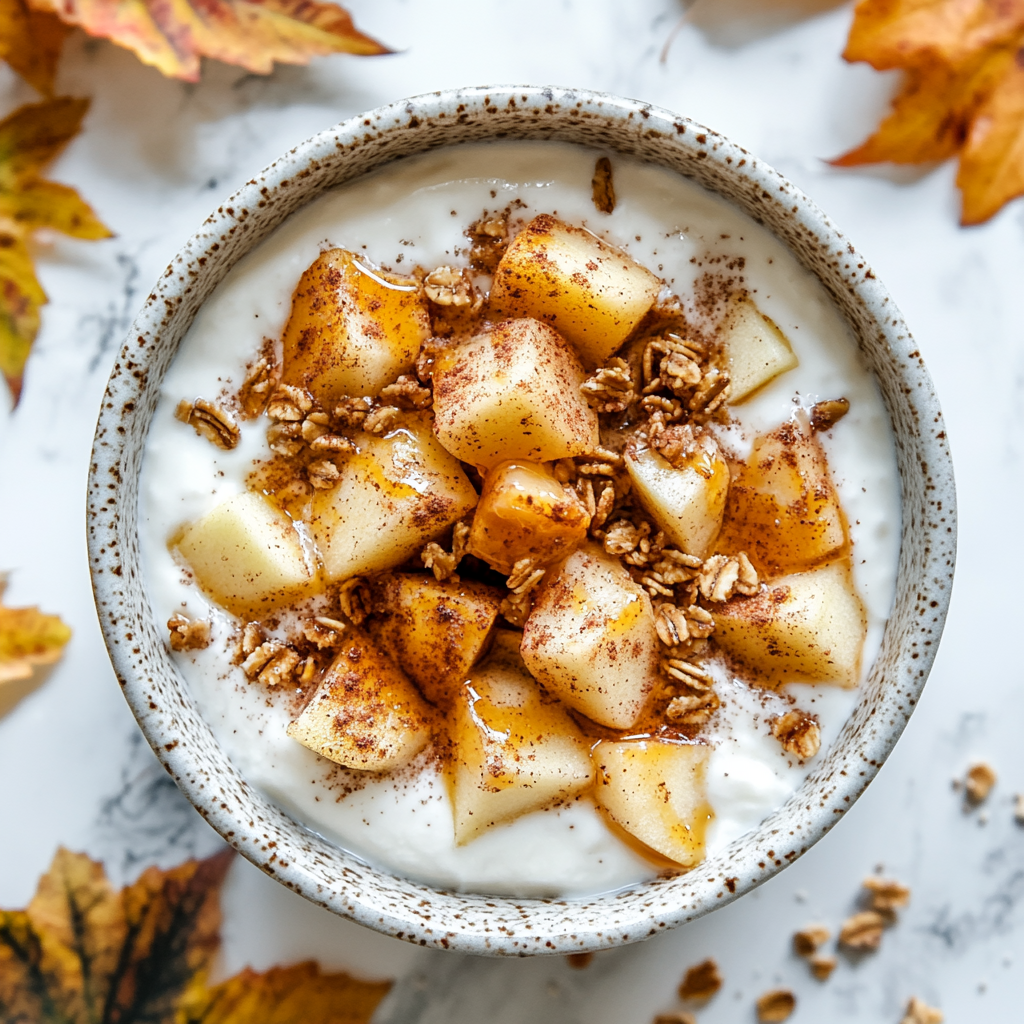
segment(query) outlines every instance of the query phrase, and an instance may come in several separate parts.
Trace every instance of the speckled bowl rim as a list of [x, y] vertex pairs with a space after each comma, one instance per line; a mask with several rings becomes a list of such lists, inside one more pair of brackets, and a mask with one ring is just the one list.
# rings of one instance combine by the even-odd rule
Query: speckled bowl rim
[[[91, 572], [99, 618], [118, 680], [144, 734], [168, 772], [207, 821], [244, 856], [286, 886], [343, 917], [414, 943], [479, 954], [531, 955], [596, 950], [639, 940], [702, 916], [755, 888], [799, 857], [839, 821], [884, 763], [916, 705], [935, 655], [950, 598], [956, 539], [954, 478], [941, 412], [930, 377], [895, 304], [855, 247], [807, 197], [768, 165], [718, 134], [673, 113], [641, 102], [578, 89], [494, 86], [437, 92], [394, 103], [342, 123], [298, 145], [248, 182], [210, 216], [169, 265], [136, 319], [112, 370], [99, 417], [88, 485], [88, 534]], [[673, 169], [725, 198], [773, 232], [822, 283], [848, 322], [881, 390], [892, 421], [902, 488], [902, 537], [896, 601], [877, 660], [841, 736], [798, 792], [758, 827], [688, 874], [655, 880], [586, 899], [518, 899], [444, 891], [372, 868], [295, 821], [241, 778], [199, 715], [152, 614], [141, 573], [137, 527], [139, 474], [145, 442], [165, 372], [199, 307], [231, 268], [290, 214], [325, 190], [401, 157], [460, 142], [518, 138], [563, 140], [630, 155]]]

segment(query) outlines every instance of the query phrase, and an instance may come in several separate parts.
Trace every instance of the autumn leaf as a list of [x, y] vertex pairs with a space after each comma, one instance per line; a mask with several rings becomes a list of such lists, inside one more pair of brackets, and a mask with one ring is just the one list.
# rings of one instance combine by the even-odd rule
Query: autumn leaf
[[20, 394], [23, 369], [39, 327], [39, 308], [48, 300], [34, 272], [29, 242], [35, 230], [49, 228], [80, 239], [101, 239], [111, 234], [73, 188], [47, 180], [42, 175], [45, 168], [79, 131], [89, 101], [64, 97], [20, 107], [0, 123], [0, 368], [17, 401]]
[[259, 74], [271, 73], [274, 63], [306, 64], [314, 56], [343, 52], [369, 56], [391, 52], [386, 47], [356, 29], [349, 13], [338, 5], [317, 0], [119, 0], [27, 0], [35, 11], [54, 14], [70, 25], [79, 26], [92, 35], [108, 39], [136, 53], [140, 60], [159, 69], [164, 75], [198, 82], [201, 56], [212, 57]]
[[0, 0], [0, 60], [5, 61], [41, 93], [51, 96], [58, 61], [65, 36], [69, 30], [55, 14], [31, 10], [25, 0]]
[[864, 61], [879, 70], [903, 69], [906, 77], [893, 103], [893, 111], [866, 142], [832, 162], [840, 167], [887, 161], [908, 164], [937, 161], [959, 156], [957, 183], [963, 195], [962, 224], [977, 224], [989, 219], [1010, 200], [1024, 193], [1024, 0], [863, 0], [857, 5], [844, 57], [851, 61]]
[[362, 983], [344, 974], [324, 974], [310, 962], [260, 973], [248, 969], [222, 983], [210, 986], [206, 980], [219, 944], [219, 891], [232, 858], [231, 850], [165, 871], [152, 866], [134, 883], [116, 892], [99, 864], [86, 856], [60, 849], [26, 910], [0, 911], [0, 1020], [7, 1024], [366, 1024], [389, 987], [387, 983]]
[[179, 1008], [176, 1024], [292, 1024], [366, 1024], [391, 986], [387, 983], [369, 983], [358, 981], [345, 974], [323, 974], [316, 963], [307, 962], [285, 968], [273, 968], [262, 975], [247, 969], [222, 984], [208, 988], [203, 983], [186, 995]]
[[[36, 608], [9, 608], [0, 603], [0, 689], [7, 683], [30, 678], [35, 667], [54, 663], [61, 657], [64, 648], [71, 636], [71, 629], [57, 616], [44, 614]], [[0, 602], [5, 588], [5, 579], [0, 574]]]

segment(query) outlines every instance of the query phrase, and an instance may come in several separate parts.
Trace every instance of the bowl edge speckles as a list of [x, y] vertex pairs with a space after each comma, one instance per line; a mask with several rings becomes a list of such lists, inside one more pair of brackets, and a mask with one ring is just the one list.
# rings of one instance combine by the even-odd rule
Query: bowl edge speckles
[[[956, 539], [954, 477], [939, 404], [927, 371], [895, 304], [851, 243], [810, 200], [772, 168], [717, 134], [671, 112], [634, 101], [582, 90], [505, 86], [440, 92], [406, 100], [351, 119], [300, 144], [250, 181], [213, 213], [172, 262], [148, 298], [114, 364], [98, 422], [87, 491], [90, 563], [99, 618], [118, 679], [141, 728], [167, 770], [207, 821], [251, 862], [314, 903], [377, 930], [415, 943], [480, 954], [526, 955], [579, 952], [637, 941], [705, 914], [756, 887], [804, 853], [842, 817], [883, 764], [917, 703], [937, 649], [951, 591]], [[822, 283], [850, 324], [891, 415], [902, 487], [902, 539], [896, 600], [879, 656], [841, 737], [798, 793], [759, 827], [689, 874], [652, 881], [613, 893], [577, 900], [512, 899], [440, 891], [368, 866], [297, 823], [253, 788], [234, 769], [190, 698], [151, 613], [141, 572], [137, 528], [139, 470], [162, 379], [199, 307], [233, 265], [298, 208], [324, 191], [395, 159], [445, 145], [498, 138], [555, 139], [618, 151], [676, 170], [730, 201], [776, 234]]]

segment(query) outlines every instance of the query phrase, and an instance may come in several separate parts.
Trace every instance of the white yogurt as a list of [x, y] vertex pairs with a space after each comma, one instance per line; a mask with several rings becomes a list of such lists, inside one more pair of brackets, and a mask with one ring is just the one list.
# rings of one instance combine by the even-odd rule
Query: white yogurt
[[[597, 214], [589, 197], [595, 152], [565, 144], [516, 142], [464, 145], [401, 161], [315, 201], [292, 217], [231, 271], [200, 311], [165, 379], [142, 470], [140, 536], [150, 600], [160, 624], [176, 611], [212, 619], [214, 641], [208, 649], [174, 656], [202, 714], [242, 775], [292, 814], [362, 859], [406, 876], [446, 888], [523, 895], [590, 895], [654, 876], [655, 868], [610, 832], [589, 799], [524, 816], [461, 847], [454, 846], [450, 797], [437, 769], [422, 763], [391, 778], [360, 780], [285, 736], [289, 713], [283, 696], [249, 684], [227, 658], [227, 638], [237, 624], [191, 585], [167, 549], [169, 536], [243, 488], [254, 459], [268, 457], [265, 420], [243, 425], [241, 443], [230, 453], [219, 450], [173, 417], [177, 402], [236, 388], [264, 338], [279, 337], [289, 313], [291, 294], [301, 274], [327, 244], [348, 247], [395, 271], [467, 261], [465, 227], [485, 209], [499, 210], [517, 199], [526, 205], [515, 215], [549, 212], [595, 231], [659, 273], [683, 300], [693, 296], [695, 276], [723, 265], [707, 258], [743, 256], [746, 288], [789, 337], [801, 363], [733, 412], [749, 435], [788, 420], [794, 406], [845, 395], [851, 411], [824, 442], [854, 541], [855, 582], [870, 619], [864, 672], [874, 660], [894, 595], [900, 532], [899, 484], [888, 418], [874, 381], [863, 368], [848, 330], [820, 286], [771, 235], [720, 199], [667, 171], [618, 157], [613, 162], [618, 203], [612, 215]], [[796, 791], [812, 765], [799, 765], [771, 736], [766, 722], [779, 702], [725, 676], [717, 685], [724, 702], [709, 768], [709, 797], [716, 816], [707, 838], [710, 855], [757, 824]], [[838, 734], [856, 699], [855, 691], [791, 684], [800, 706], [820, 716], [824, 751]]]

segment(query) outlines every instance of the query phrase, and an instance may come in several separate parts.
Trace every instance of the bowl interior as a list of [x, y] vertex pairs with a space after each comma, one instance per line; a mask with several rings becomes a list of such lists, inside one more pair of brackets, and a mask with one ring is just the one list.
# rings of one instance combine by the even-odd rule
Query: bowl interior
[[[169, 773], [208, 821], [242, 854], [309, 900], [382, 932], [422, 944], [479, 953], [526, 955], [590, 950], [638, 940], [706, 913], [752, 889], [801, 855], [834, 825], [872, 779], [907, 723], [931, 667], [947, 610], [955, 555], [955, 498], [952, 470], [941, 414], [930, 378], [895, 305], [853, 246], [803, 194], [769, 167], [723, 138], [683, 118], [638, 102], [576, 90], [499, 87], [432, 94], [384, 107], [317, 135], [282, 157], [226, 201], [174, 259], [138, 316], [112, 371], [97, 428], [88, 492], [90, 561], [100, 620], [118, 679], [144, 733]], [[568, 900], [519, 899], [447, 893], [371, 867], [305, 828], [247, 784], [231, 764], [196, 709], [154, 623], [142, 577], [137, 531], [139, 471], [161, 381], [199, 307], [234, 264], [298, 208], [322, 193], [397, 158], [445, 145], [498, 138], [559, 140], [615, 150], [676, 171], [730, 201], [777, 236], [821, 282], [849, 324], [890, 414], [902, 491], [902, 533], [896, 599], [875, 664], [839, 739], [793, 797], [759, 826], [687, 875], [657, 879], [598, 897]]]

